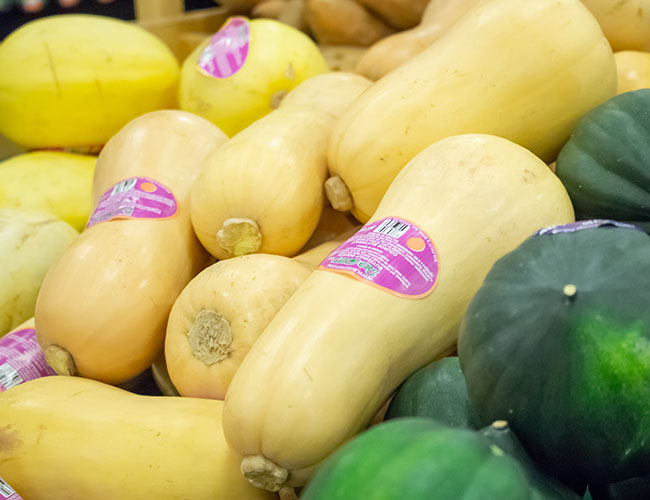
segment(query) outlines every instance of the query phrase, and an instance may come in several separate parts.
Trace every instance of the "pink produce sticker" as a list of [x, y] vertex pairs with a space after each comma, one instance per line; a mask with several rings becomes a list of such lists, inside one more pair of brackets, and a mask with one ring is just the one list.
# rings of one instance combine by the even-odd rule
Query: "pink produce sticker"
[[586, 229], [610, 226], [611, 227], [617, 227], [641, 230], [638, 226], [606, 219], [593, 219], [589, 220], [584, 220], [562, 225], [557, 225], [544, 228], [536, 232], [535, 235], [567, 233], [574, 232]]
[[7, 500], [22, 500], [22, 499], [0, 476], [0, 499]]
[[232, 17], [225, 24], [212, 38], [202, 53], [199, 59], [199, 67], [208, 74], [214, 77], [223, 79], [230, 77], [239, 71], [243, 66], [245, 62], [249, 51], [250, 37], [250, 26], [246, 18], [240, 17]]
[[0, 339], [0, 392], [4, 391], [27, 381], [56, 374], [52, 368], [48, 365], [36, 339], [35, 329], [22, 329], [10, 333]]
[[90, 227], [99, 223], [118, 218], [168, 218], [174, 215], [177, 211], [178, 206], [175, 198], [171, 191], [159, 182], [145, 177], [136, 177], [122, 180], [103, 194], [99, 200], [90, 218], [86, 228]]
[[435, 287], [439, 273], [438, 255], [434, 245], [426, 233], [413, 223], [396, 217], [388, 217], [365, 225], [362, 229], [332, 252], [328, 256], [320, 265], [320, 269], [349, 275], [354, 278], [368, 283], [390, 293], [403, 297], [413, 299], [424, 297], [430, 294]]

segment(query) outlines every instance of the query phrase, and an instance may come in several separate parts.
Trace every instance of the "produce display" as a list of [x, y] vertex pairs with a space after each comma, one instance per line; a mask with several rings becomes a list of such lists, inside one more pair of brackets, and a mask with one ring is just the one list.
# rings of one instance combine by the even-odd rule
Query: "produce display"
[[28, 22], [0, 41], [0, 500], [650, 500], [650, 0], [224, 0], [214, 7], [168, 18], [162, 1], [156, 18], [124, 21], [93, 15], [55, 15]]

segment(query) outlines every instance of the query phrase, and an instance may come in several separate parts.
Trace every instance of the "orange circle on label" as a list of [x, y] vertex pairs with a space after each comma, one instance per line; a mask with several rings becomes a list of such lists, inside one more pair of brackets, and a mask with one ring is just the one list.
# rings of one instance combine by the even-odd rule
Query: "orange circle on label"
[[426, 245], [424, 240], [422, 238], [418, 237], [412, 237], [407, 240], [406, 244], [410, 249], [414, 251], [419, 252], [424, 250]]
[[153, 192], [157, 189], [155, 185], [152, 183], [148, 182], [144, 182], [140, 185], [140, 189], [143, 191], [148, 192]]

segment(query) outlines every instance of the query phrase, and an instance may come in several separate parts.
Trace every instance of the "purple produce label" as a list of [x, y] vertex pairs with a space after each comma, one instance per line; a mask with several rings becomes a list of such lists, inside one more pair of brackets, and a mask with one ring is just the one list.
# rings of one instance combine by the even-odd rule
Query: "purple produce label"
[[544, 228], [536, 232], [535, 235], [555, 234], [575, 232], [580, 230], [608, 226], [641, 230], [635, 225], [605, 219], [593, 219], [591, 220], [584, 220], [562, 225], [557, 225]]
[[174, 215], [178, 209], [176, 200], [171, 191], [163, 185], [156, 181], [145, 177], [135, 177], [121, 181], [103, 194], [93, 212], [86, 227], [88, 228], [99, 223], [118, 218], [168, 218]]
[[388, 217], [365, 225], [361, 230], [329, 254], [318, 268], [337, 273], [348, 274], [354, 278], [368, 283], [390, 293], [407, 298], [415, 299], [429, 295], [433, 290], [437, 282], [439, 271], [438, 255], [434, 245], [428, 236], [421, 229], [411, 222], [395, 217]]
[[22, 500], [22, 499], [0, 476], [0, 499], [7, 500]]
[[232, 17], [225, 24], [212, 38], [202, 53], [199, 59], [199, 67], [208, 74], [214, 77], [223, 79], [231, 76], [238, 72], [243, 66], [245, 62], [249, 51], [250, 35], [250, 26], [246, 18], [240, 17]]
[[22, 329], [8, 334], [0, 339], [0, 392], [4, 391], [27, 381], [56, 374], [52, 368], [46, 363], [45, 358], [36, 339], [35, 329]]

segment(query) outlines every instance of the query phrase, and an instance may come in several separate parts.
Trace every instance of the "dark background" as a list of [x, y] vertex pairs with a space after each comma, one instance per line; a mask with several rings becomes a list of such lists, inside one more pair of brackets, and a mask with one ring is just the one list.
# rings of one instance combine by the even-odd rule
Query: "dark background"
[[[131, 20], [135, 18], [133, 0], [115, 0], [109, 4], [103, 4], [99, 3], [94, 0], [82, 0], [76, 7], [68, 8], [59, 7], [58, 0], [50, 0], [45, 8], [36, 14], [25, 14], [20, 7], [15, 7], [11, 10], [7, 12], [0, 12], [0, 41], [15, 29], [29, 21], [43, 17], [58, 14], [82, 13], [103, 15], [123, 19]], [[214, 7], [219, 4], [213, 0], [185, 0], [185, 11]]]

